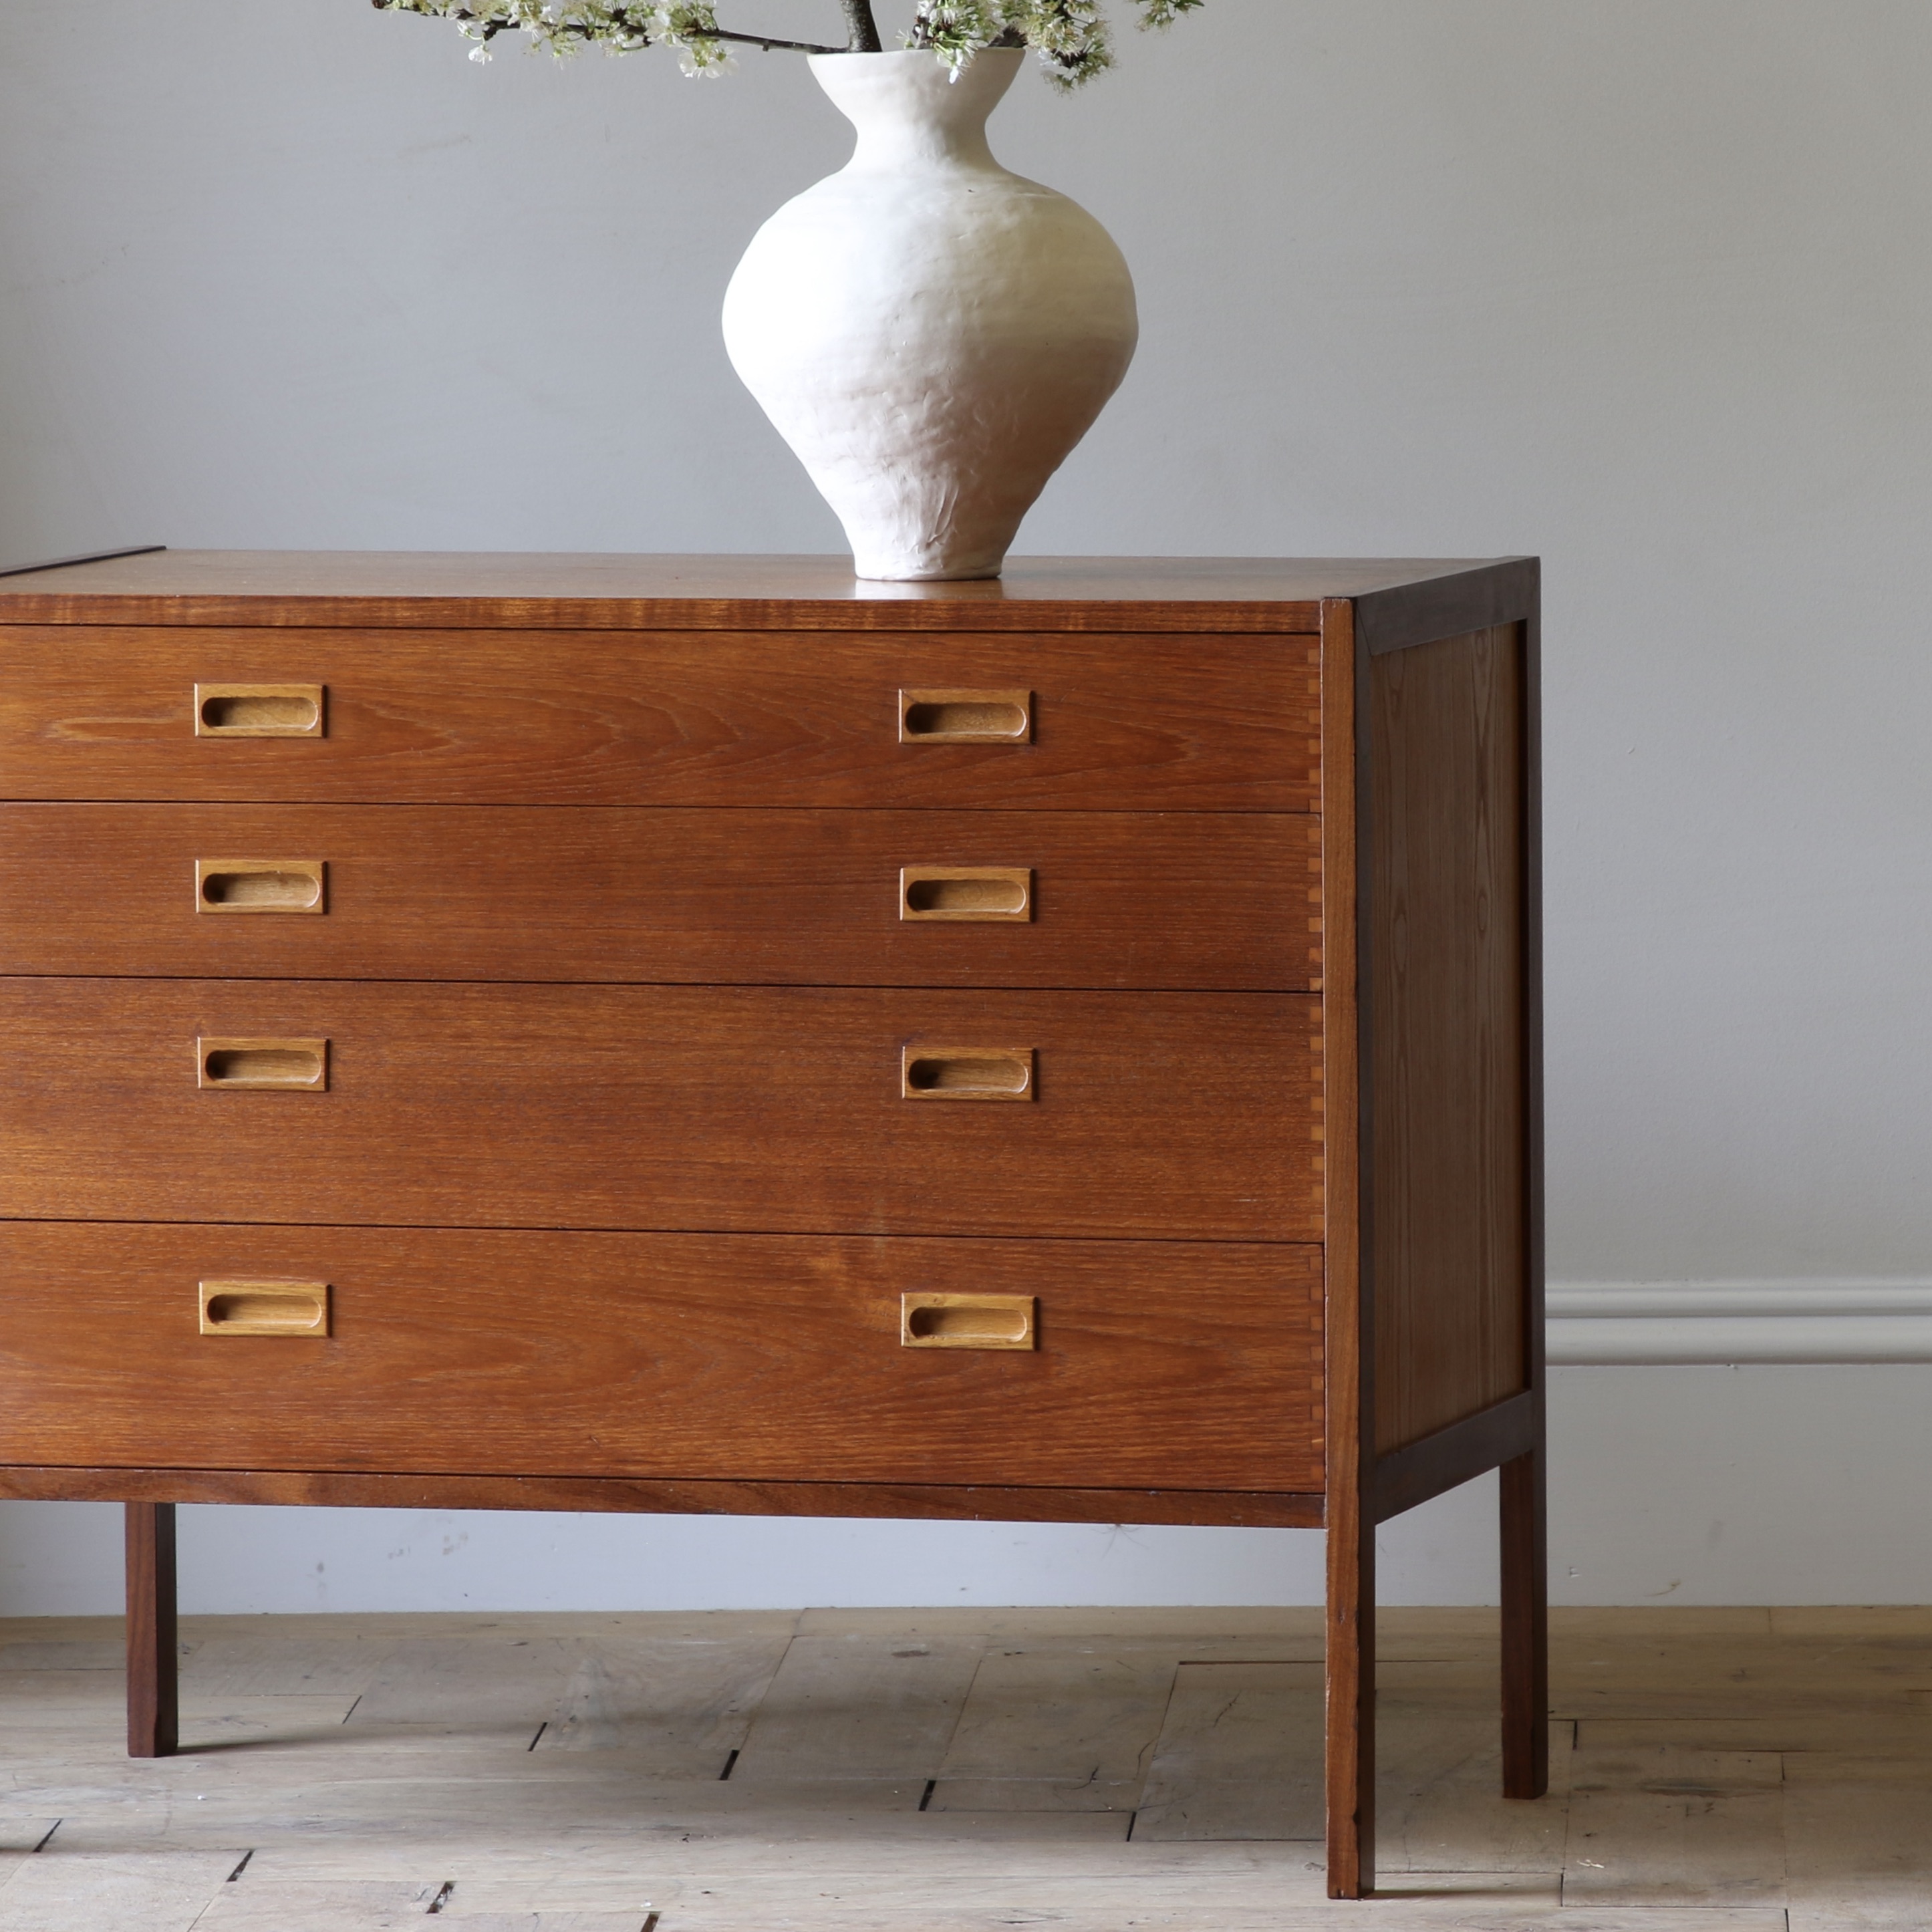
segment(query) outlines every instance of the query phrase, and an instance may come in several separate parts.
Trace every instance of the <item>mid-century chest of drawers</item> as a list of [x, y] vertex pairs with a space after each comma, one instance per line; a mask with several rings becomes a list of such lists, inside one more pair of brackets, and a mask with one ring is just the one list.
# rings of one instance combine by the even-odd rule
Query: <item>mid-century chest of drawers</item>
[[0, 1494], [129, 1504], [131, 1748], [172, 1750], [172, 1505], [223, 1500], [1326, 1526], [1330, 1546], [1330, 1888], [1353, 1896], [1371, 1884], [1373, 1526], [1489, 1468], [1503, 1466], [1507, 1788], [1533, 1797], [1544, 1781], [1534, 564], [1018, 562], [1003, 584], [857, 586], [833, 560], [156, 554], [13, 576], [0, 598]]

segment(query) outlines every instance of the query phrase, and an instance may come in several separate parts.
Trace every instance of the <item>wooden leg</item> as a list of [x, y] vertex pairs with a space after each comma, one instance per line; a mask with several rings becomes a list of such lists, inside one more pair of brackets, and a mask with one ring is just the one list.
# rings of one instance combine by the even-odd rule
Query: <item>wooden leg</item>
[[1545, 1452], [1540, 1446], [1501, 1468], [1502, 1732], [1504, 1796], [1531, 1800], [1544, 1796], [1549, 1786], [1549, 1709]]
[[1336, 1899], [1359, 1899], [1374, 1892], [1375, 1710], [1375, 1526], [1358, 1505], [1334, 1510], [1328, 1528], [1328, 1592], [1325, 1782], [1328, 1895]]
[[145, 1758], [172, 1756], [178, 1747], [176, 1514], [174, 1504], [131, 1503], [125, 1505], [128, 1751], [130, 1756]]

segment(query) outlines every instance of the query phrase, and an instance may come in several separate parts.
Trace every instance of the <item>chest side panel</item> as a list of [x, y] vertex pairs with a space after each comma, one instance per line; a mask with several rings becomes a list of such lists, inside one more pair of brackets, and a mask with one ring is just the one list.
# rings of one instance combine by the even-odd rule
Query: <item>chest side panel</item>
[[1526, 1300], [1527, 1196], [1524, 640], [1522, 626], [1506, 625], [1370, 658], [1372, 1118], [1371, 1186], [1378, 1450], [1395, 1450], [1525, 1389], [1528, 1375]]

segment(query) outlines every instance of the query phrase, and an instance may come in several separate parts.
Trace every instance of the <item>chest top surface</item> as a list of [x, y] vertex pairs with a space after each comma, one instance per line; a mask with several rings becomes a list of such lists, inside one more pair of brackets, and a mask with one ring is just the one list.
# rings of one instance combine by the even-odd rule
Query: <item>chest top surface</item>
[[0, 624], [354, 625], [404, 627], [876, 630], [1316, 631], [1323, 602], [1465, 586], [1497, 568], [1495, 560], [1054, 558], [1015, 559], [1000, 580], [923, 584], [856, 580], [843, 557], [403, 552], [159, 551], [0, 576]]

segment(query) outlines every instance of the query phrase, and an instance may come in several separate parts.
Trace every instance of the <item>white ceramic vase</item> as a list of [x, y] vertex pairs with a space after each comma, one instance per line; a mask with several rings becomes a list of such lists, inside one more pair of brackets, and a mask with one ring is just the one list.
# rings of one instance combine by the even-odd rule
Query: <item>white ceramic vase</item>
[[755, 236], [725, 295], [725, 345], [736, 370], [843, 522], [860, 578], [896, 580], [996, 577], [1023, 516], [1122, 380], [1138, 335], [1132, 283], [1121, 253], [1099, 223], [1068, 198], [1005, 170], [991, 154], [984, 124], [1018, 71], [1019, 50], [982, 52], [956, 81], [928, 51], [812, 56], [811, 69], [859, 134], [850, 164], [779, 209]]

